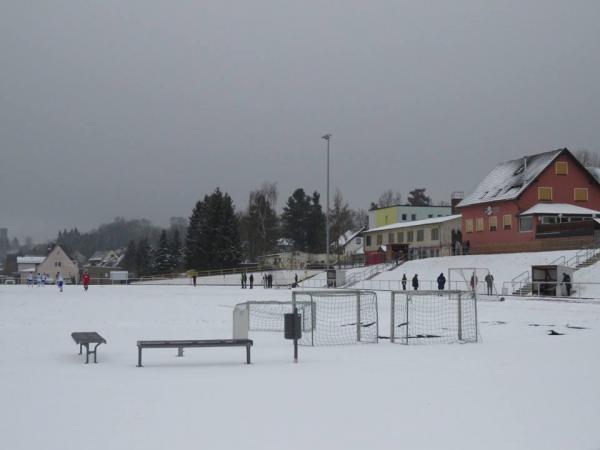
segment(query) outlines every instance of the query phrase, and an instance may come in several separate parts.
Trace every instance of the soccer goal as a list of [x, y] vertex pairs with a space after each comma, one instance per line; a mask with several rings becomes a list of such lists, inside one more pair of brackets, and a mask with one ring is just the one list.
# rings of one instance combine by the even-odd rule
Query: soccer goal
[[[250, 331], [263, 332], [284, 332], [284, 314], [293, 312], [292, 301], [249, 301], [235, 305], [233, 313], [233, 339], [247, 339]], [[312, 312], [310, 303], [304, 302], [298, 302], [296, 306], [301, 317], [303, 332], [309, 332], [313, 321], [308, 317]]]
[[479, 338], [478, 332], [477, 309], [477, 295], [472, 291], [450, 290], [446, 291], [391, 291], [391, 322], [390, 341], [405, 344], [447, 343], [462, 342], [477, 342]]
[[[478, 268], [473, 267], [469, 268], [448, 268], [448, 285], [449, 289], [454, 290], [473, 291], [479, 295], [498, 295], [498, 294], [493, 277], [489, 269], [485, 268]], [[488, 288], [488, 281], [491, 281], [491, 294]], [[491, 280], [488, 276], [492, 277]]]
[[318, 346], [337, 345], [359, 343], [378, 343], [378, 317], [377, 296], [375, 292], [359, 290], [330, 290], [300, 290], [292, 292], [292, 307], [297, 306], [299, 310], [304, 307], [303, 321], [307, 319], [311, 321], [307, 332], [303, 332], [300, 345]]

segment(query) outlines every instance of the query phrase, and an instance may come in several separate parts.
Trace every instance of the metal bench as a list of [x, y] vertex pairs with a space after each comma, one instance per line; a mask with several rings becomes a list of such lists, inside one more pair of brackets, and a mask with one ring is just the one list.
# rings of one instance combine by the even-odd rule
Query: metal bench
[[[92, 354], [94, 355], [94, 363], [97, 363], [97, 359], [96, 357], [97, 351], [97, 347], [102, 343], [106, 344], [106, 340], [96, 332], [72, 332], [71, 335], [76, 344], [80, 345], [79, 353], [81, 356], [82, 352], [82, 347], [85, 346], [86, 350], [86, 364], [90, 363], [89, 362], [89, 355]], [[95, 344], [94, 349], [90, 352], [89, 345], [91, 344]]]
[[251, 358], [250, 349], [253, 344], [253, 341], [249, 339], [219, 339], [217, 340], [162, 340], [140, 341], [137, 342], [138, 352], [138, 362], [137, 367], [142, 367], [142, 349], [147, 348], [178, 348], [178, 356], [183, 356], [183, 348], [206, 347], [235, 347], [237, 346], [246, 347], [246, 363], [251, 364]]

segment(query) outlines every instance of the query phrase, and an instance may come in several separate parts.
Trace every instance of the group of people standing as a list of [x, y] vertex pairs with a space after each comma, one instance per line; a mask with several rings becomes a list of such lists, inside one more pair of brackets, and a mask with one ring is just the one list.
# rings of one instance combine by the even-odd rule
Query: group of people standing
[[[39, 273], [38, 273], [34, 280], [33, 273], [29, 273], [27, 277], [27, 286], [32, 287], [35, 285], [39, 287], [45, 286], [48, 282], [48, 275]], [[63, 292], [65, 281], [63, 276], [61, 272], [57, 272], [54, 281], [60, 292]], [[82, 276], [82, 283], [85, 291], [87, 291], [90, 283], [90, 277], [87, 271], [85, 271]], [[75, 279], [73, 276], [73, 283], [75, 283]]]
[[[248, 277], [247, 273], [241, 273], [241, 288], [244, 289], [248, 288], [253, 290], [254, 282], [254, 275], [251, 273]], [[264, 274], [262, 278], [262, 284], [263, 288], [273, 288], [273, 274]]]
[[[493, 288], [494, 278], [492, 274], [488, 272], [485, 277], [486, 289], [487, 295], [493, 295]], [[445, 290], [446, 278], [444, 274], [445, 273], [441, 273], [437, 278], [437, 290]], [[476, 290], [478, 282], [478, 278], [475, 273], [473, 273], [470, 280], [470, 284], [471, 290]], [[414, 290], [419, 290], [419, 281], [418, 276], [419, 275], [415, 274], [411, 281], [412, 286]], [[402, 287], [403, 291], [407, 289], [407, 284], [408, 280], [405, 273], [401, 280]]]

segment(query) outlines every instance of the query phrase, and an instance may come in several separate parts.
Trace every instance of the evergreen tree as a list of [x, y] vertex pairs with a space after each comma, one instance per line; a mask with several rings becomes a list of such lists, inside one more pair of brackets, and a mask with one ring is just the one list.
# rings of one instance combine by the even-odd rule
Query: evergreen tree
[[321, 253], [325, 252], [326, 242], [325, 230], [326, 218], [324, 213], [320, 204], [320, 197], [319, 193], [315, 191], [312, 196], [307, 221], [307, 251], [313, 253]]
[[311, 199], [307, 196], [302, 188], [297, 188], [288, 199], [281, 215], [283, 236], [294, 241], [294, 249], [302, 251], [307, 251], [308, 247], [308, 218], [311, 207]]
[[171, 260], [172, 268], [174, 270], [180, 270], [182, 266], [183, 257], [182, 252], [182, 246], [179, 229], [175, 228], [172, 233], [171, 239], [169, 245], [169, 252]]
[[138, 276], [144, 276], [152, 274], [152, 250], [149, 243], [148, 238], [144, 238], [140, 240], [137, 246], [135, 262], [138, 274]]
[[236, 267], [240, 263], [241, 253], [241, 248], [238, 219], [235, 214], [232, 199], [228, 194], [224, 194], [217, 188], [213, 194], [205, 196], [203, 200], [197, 203], [191, 216], [186, 239], [186, 259], [187, 267], [191, 269], [215, 269]]
[[167, 237], [166, 230], [162, 230], [159, 240], [158, 246], [153, 253], [153, 263], [152, 272], [155, 274], [160, 274], [169, 273], [172, 271], [173, 265], [171, 257], [171, 251]]
[[124, 256], [121, 262], [121, 267], [126, 270], [130, 272], [137, 272], [136, 258], [137, 250], [135, 242], [132, 239], [129, 243]]
[[431, 204], [431, 198], [425, 194], [426, 188], [416, 188], [409, 192], [408, 203], [414, 206], [427, 206]]

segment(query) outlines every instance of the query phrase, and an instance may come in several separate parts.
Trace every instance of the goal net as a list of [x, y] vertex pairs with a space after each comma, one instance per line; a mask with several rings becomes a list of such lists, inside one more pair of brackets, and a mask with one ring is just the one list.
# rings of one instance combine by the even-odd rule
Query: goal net
[[377, 297], [375, 292], [355, 290], [331, 290], [299, 290], [292, 293], [292, 307], [295, 306], [304, 305], [304, 311], [303, 320], [310, 320], [309, 331], [303, 333], [299, 344], [304, 345], [316, 346], [337, 345], [359, 343], [378, 343], [378, 320]]
[[473, 291], [479, 295], [498, 295], [493, 276], [488, 268], [477, 268], [471, 267], [473, 268], [448, 268], [448, 288], [451, 290]]
[[[233, 313], [233, 339], [244, 339], [248, 338], [249, 331], [264, 332], [284, 332], [284, 314], [293, 312], [292, 301], [250, 301], [235, 305]], [[309, 332], [312, 321], [308, 316], [312, 312], [310, 303], [302, 302], [298, 302], [296, 306], [301, 317], [303, 332]]]
[[478, 342], [477, 301], [476, 294], [472, 291], [448, 290], [450, 291], [391, 291], [391, 324], [390, 339], [392, 343], [413, 344], [467, 342]]

